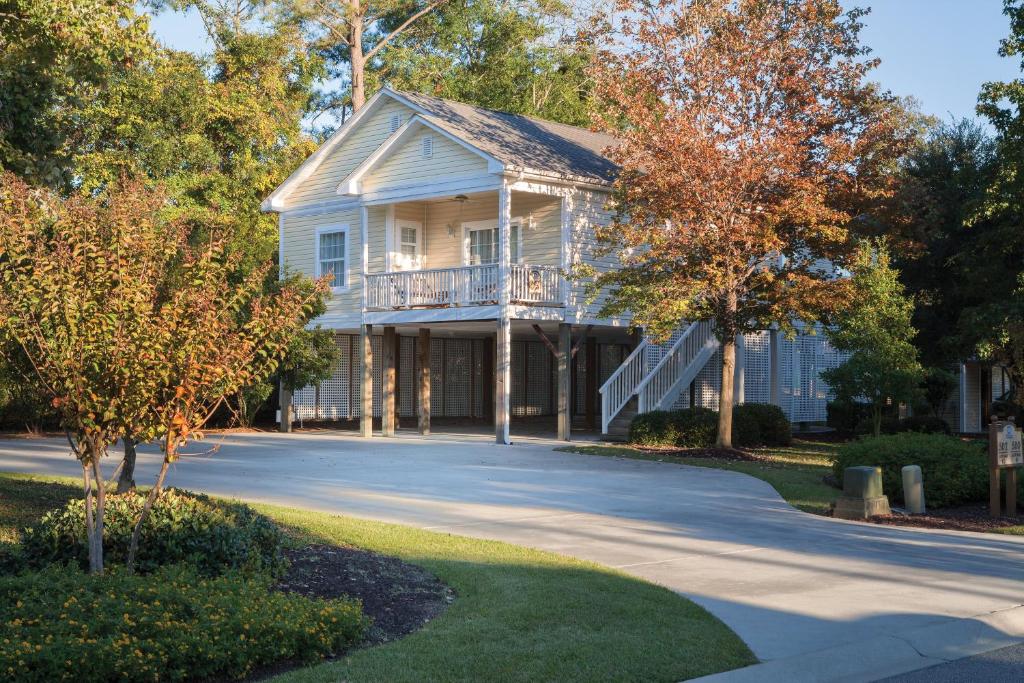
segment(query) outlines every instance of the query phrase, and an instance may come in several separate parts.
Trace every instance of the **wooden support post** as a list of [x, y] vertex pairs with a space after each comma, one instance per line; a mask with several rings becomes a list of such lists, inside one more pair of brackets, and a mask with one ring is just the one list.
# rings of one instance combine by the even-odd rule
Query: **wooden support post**
[[780, 348], [781, 338], [780, 331], [776, 328], [772, 328], [769, 332], [769, 403], [776, 406], [781, 406], [781, 346]]
[[1005, 492], [1006, 506], [1006, 515], [1013, 517], [1017, 515], [1017, 489], [1018, 485], [1016, 468], [1007, 468], [1005, 482], [1006, 488]]
[[586, 365], [585, 405], [586, 423], [589, 429], [596, 429], [596, 418], [598, 390], [598, 346], [595, 337], [588, 337], [586, 341], [586, 355], [585, 359]]
[[361, 326], [360, 338], [362, 375], [361, 380], [361, 402], [360, 435], [365, 438], [370, 438], [373, 434], [373, 372], [372, 325], [366, 324]]
[[397, 338], [395, 327], [384, 327], [383, 344], [383, 353], [384, 359], [382, 389], [382, 434], [389, 437], [395, 435], [395, 417], [396, 357], [395, 349]]
[[418, 430], [421, 435], [430, 435], [431, 406], [431, 377], [430, 328], [420, 328], [418, 341], [419, 347], [419, 403]]
[[293, 399], [292, 392], [286, 389], [282, 386], [280, 390], [280, 430], [283, 434], [292, 432], [293, 411]]
[[557, 438], [564, 441], [571, 441], [571, 416], [569, 408], [571, 390], [570, 369], [572, 360], [571, 345], [571, 324], [559, 323], [558, 372], [558, 415]]

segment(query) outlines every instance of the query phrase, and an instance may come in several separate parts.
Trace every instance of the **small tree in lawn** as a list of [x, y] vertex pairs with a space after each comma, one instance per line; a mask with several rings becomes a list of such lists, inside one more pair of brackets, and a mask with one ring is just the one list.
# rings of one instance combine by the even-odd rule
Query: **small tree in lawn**
[[829, 333], [830, 341], [838, 349], [852, 355], [838, 367], [823, 372], [822, 376], [838, 398], [848, 401], [866, 400], [871, 409], [873, 435], [879, 436], [883, 412], [887, 406], [911, 401], [918, 393], [925, 374], [917, 359], [917, 350], [912, 341], [916, 332], [912, 326], [913, 302], [906, 296], [897, 271], [891, 266], [884, 242], [876, 246], [864, 242], [852, 263], [852, 304], [837, 316]]
[[[164, 463], [132, 536], [131, 566], [142, 523], [161, 490], [169, 463], [176, 461], [180, 447], [195, 435], [224, 397], [273, 373], [280, 353], [297, 328], [301, 328], [313, 299], [323, 290], [288, 286], [264, 295], [262, 283], [269, 264], [240, 276], [237, 260], [226, 255], [212, 214], [202, 226], [177, 218], [160, 191], [125, 182], [96, 195], [64, 199], [32, 188], [8, 173], [0, 178], [0, 328], [10, 341], [20, 346], [60, 415], [83, 469], [91, 572], [101, 572], [105, 485], [99, 463], [112, 443], [127, 436], [163, 443]], [[194, 244], [195, 234], [214, 235]]]
[[713, 319], [723, 354], [718, 446], [730, 446], [736, 335], [777, 323], [789, 331], [794, 319], [813, 321], [845, 300], [842, 290], [847, 286], [822, 259], [841, 262], [855, 205], [887, 196], [885, 162], [902, 147], [900, 108], [863, 81], [871, 66], [858, 42], [860, 11], [843, 14], [837, 0], [619, 0], [620, 26], [609, 24], [594, 69], [596, 94], [602, 105], [595, 123], [621, 140], [608, 154], [621, 166], [613, 197], [614, 221], [597, 235], [607, 249], [618, 253], [622, 268], [597, 276], [594, 288], [609, 288], [605, 315], [631, 311], [635, 323], [664, 334], [684, 320]]

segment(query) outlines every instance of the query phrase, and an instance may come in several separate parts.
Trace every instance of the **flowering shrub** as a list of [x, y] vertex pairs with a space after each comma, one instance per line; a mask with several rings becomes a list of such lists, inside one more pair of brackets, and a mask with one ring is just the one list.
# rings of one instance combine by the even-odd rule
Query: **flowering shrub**
[[[281, 532], [271, 521], [245, 505], [213, 500], [206, 496], [169, 488], [162, 493], [143, 526], [136, 566], [140, 573], [152, 572], [160, 566], [186, 561], [195, 566], [201, 574], [212, 576], [233, 569], [279, 573], [284, 569]], [[23, 542], [23, 557], [30, 567], [40, 567], [57, 562], [76, 562], [83, 568], [88, 568], [88, 542], [86, 536], [84, 499], [72, 499], [65, 507], [49, 512], [33, 527], [25, 531]], [[141, 512], [146, 497], [140, 493], [108, 496], [104, 525], [104, 552], [108, 563], [123, 564], [127, 556], [132, 530]]]
[[268, 575], [244, 575], [236, 572], [206, 578], [187, 565], [163, 567], [149, 576], [127, 575], [120, 567], [102, 576], [85, 574], [75, 567], [54, 565], [39, 571], [0, 578], [0, 677], [12, 681], [175, 681], [242, 678], [265, 666], [284, 661], [312, 662], [360, 642], [368, 622], [358, 601], [313, 599], [271, 590], [272, 580]]

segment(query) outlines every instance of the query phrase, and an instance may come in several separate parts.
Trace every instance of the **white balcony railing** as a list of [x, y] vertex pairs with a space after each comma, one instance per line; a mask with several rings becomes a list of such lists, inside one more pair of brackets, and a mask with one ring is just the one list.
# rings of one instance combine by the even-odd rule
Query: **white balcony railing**
[[[499, 296], [499, 272], [496, 264], [436, 269], [401, 271], [366, 275], [367, 309], [384, 310], [410, 308], [434, 308], [497, 303]], [[517, 264], [510, 267], [511, 302], [535, 305], [561, 305], [562, 278], [558, 268]]]

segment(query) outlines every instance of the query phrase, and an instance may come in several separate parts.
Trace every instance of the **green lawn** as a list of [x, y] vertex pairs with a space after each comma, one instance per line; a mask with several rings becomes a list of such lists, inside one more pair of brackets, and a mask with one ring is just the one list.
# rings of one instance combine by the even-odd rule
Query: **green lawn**
[[678, 457], [662, 452], [642, 450], [623, 445], [590, 445], [568, 446], [557, 449], [568, 452], [669, 462], [737, 471], [762, 479], [772, 485], [787, 502], [801, 510], [818, 514], [825, 514], [837, 498], [839, 491], [823, 482], [823, 477], [830, 472], [837, 444], [797, 438], [790, 447], [752, 449], [766, 460], [761, 462], [732, 461], [714, 458], [698, 458]]
[[[354, 651], [340, 660], [282, 674], [276, 681], [528, 681], [547, 680], [570, 681], [614, 680], [629, 681], [676, 681], [755, 663], [749, 649], [723, 624], [695, 604], [670, 591], [603, 566], [517, 546], [308, 511], [261, 505], [257, 507], [287, 529], [297, 543], [316, 542], [355, 546], [399, 557], [428, 569], [455, 589], [458, 597], [448, 610], [416, 633], [386, 645]], [[0, 538], [16, 541], [20, 528], [71, 495], [81, 495], [73, 480], [0, 474]]]

